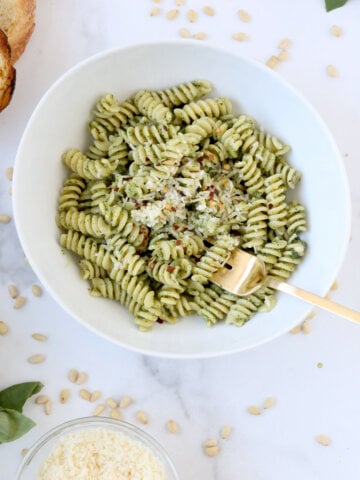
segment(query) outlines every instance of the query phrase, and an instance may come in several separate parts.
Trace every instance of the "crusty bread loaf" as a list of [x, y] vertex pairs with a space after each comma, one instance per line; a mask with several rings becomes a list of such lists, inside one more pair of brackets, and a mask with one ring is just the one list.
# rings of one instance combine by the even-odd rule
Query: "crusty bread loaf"
[[0, 111], [6, 107], [10, 101], [15, 85], [16, 72], [12, 65], [11, 56], [11, 51], [7, 37], [5, 33], [0, 29]]
[[11, 59], [13, 64], [17, 61], [23, 52], [33, 31], [35, 25], [34, 21], [36, 0], [0, 0], [0, 27], [7, 36], [11, 49]]

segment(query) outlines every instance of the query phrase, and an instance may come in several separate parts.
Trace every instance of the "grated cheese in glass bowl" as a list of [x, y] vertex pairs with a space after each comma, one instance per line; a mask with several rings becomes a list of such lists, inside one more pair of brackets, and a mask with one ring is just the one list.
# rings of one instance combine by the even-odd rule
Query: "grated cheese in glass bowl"
[[149, 435], [138, 428], [126, 422], [107, 418], [84, 417], [64, 423], [56, 427], [40, 438], [27, 453], [17, 472], [15, 480], [89, 480], [179, 480], [174, 465], [161, 445]]

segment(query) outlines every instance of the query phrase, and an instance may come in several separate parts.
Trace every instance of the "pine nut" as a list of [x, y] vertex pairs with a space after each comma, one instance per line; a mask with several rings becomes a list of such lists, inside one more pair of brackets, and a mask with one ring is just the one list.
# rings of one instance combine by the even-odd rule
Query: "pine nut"
[[97, 391], [92, 392], [89, 400], [91, 401], [89, 402], [94, 402], [98, 400], [101, 396], [101, 392], [97, 390]]
[[331, 34], [336, 37], [340, 37], [342, 34], [342, 30], [339, 26], [335, 25], [333, 25], [330, 30]]
[[331, 442], [329, 438], [325, 435], [324, 434], [320, 434], [315, 437], [317, 442], [323, 446], [329, 446]]
[[33, 333], [32, 336], [32, 338], [36, 340], [37, 341], [38, 341], [42, 342], [47, 340], [49, 338], [45, 335], [40, 333]]
[[8, 330], [8, 326], [5, 322], [1, 321], [0, 322], [0, 335], [4, 336], [5, 335], [7, 334], [9, 329]]
[[185, 5], [185, 0], [176, 0], [176, 6], [181, 6]]
[[49, 401], [49, 397], [46, 395], [38, 395], [40, 396], [36, 397], [35, 402], [37, 404], [45, 404]]
[[33, 355], [28, 358], [28, 362], [32, 364], [39, 364], [44, 362], [45, 360], [45, 355], [41, 354], [37, 354]]
[[284, 39], [283, 39], [279, 42], [278, 47], [281, 50], [286, 49], [291, 45], [292, 41], [290, 39], [286, 38]]
[[206, 449], [206, 447], [210, 447], [217, 446], [218, 444], [218, 442], [216, 438], [210, 438], [208, 439], [203, 442], [203, 445]]
[[129, 406], [133, 401], [133, 399], [129, 396], [125, 396], [123, 397], [122, 397], [119, 404], [120, 408], [125, 408]]
[[195, 10], [191, 9], [190, 10], [189, 9], [187, 13], [187, 17], [189, 21], [189, 22], [194, 23], [197, 19], [197, 14]]
[[267, 397], [264, 402], [264, 406], [263, 404], [264, 409], [268, 409], [273, 407], [274, 406], [276, 402], [274, 398], [272, 397]]
[[284, 49], [280, 51], [278, 55], [278, 59], [281, 61], [286, 61], [288, 58], [288, 54], [287, 50], [284, 50]]
[[28, 448], [24, 448], [21, 450], [21, 454], [24, 458], [25, 457], [29, 450]]
[[220, 450], [219, 446], [214, 446], [212, 447], [206, 447], [204, 450], [205, 454], [210, 457], [213, 457], [219, 454]]
[[248, 22], [252, 19], [251, 18], [249, 14], [244, 10], [239, 10], [238, 13], [240, 20], [247, 23]]
[[300, 325], [295, 326], [292, 330], [291, 328], [290, 332], [292, 334], [297, 334], [301, 332], [302, 328], [302, 326]]
[[65, 388], [66, 389], [62, 389], [60, 393], [60, 402], [61, 404], [65, 404], [68, 400], [70, 395], [70, 390]]
[[15, 300], [14, 305], [13, 303], [13, 308], [16, 309], [20, 309], [25, 304], [27, 299], [26, 298], [22, 296], [18, 296]]
[[11, 284], [11, 285], [8, 286], [8, 290], [9, 294], [13, 300], [17, 298], [19, 294], [18, 290], [16, 286]]
[[78, 371], [75, 369], [70, 369], [68, 373], [68, 378], [70, 382], [75, 383], [78, 377]]
[[152, 8], [150, 12], [150, 16], [157, 16], [161, 13], [161, 9], [159, 7], [156, 7]]
[[104, 404], [100, 404], [96, 406], [93, 413], [93, 416], [97, 416], [101, 415], [104, 411], [106, 407]]
[[141, 423], [145, 425], [148, 424], [148, 418], [147, 414], [143, 411], [137, 411], [135, 415], [135, 418]]
[[116, 401], [112, 398], [108, 398], [107, 400], [106, 398], [106, 405], [110, 407], [112, 409], [114, 409], [118, 407], [118, 405]]
[[329, 65], [326, 67], [326, 71], [328, 75], [329, 76], [333, 78], [337, 77], [338, 75], [338, 73], [336, 67], [333, 65]]
[[45, 404], [44, 408], [45, 412], [46, 415], [50, 415], [52, 411], [52, 401], [50, 400], [48, 400]]
[[179, 35], [183, 38], [190, 38], [191, 36], [191, 34], [188, 29], [184, 28], [181, 28], [179, 31]]
[[339, 285], [337, 280], [336, 279], [330, 288], [331, 291], [334, 291], [338, 289]]
[[195, 34], [194, 33], [193, 38], [194, 38], [198, 40], [205, 40], [207, 38], [207, 34], [204, 32], [199, 32]]
[[233, 34], [232, 38], [237, 41], [244, 41], [248, 39], [248, 35], [246, 33], [242, 32], [238, 32]]
[[203, 7], [203, 11], [206, 15], [210, 16], [214, 16], [215, 15], [215, 11], [213, 7], [209, 6], [205, 6]]
[[259, 407], [255, 406], [249, 406], [247, 410], [251, 415], [261, 415], [261, 411]]
[[6, 168], [5, 172], [6, 176], [9, 181], [12, 181], [13, 177], [13, 167], [10, 167]]
[[80, 389], [79, 393], [80, 397], [84, 399], [85, 400], [90, 401], [91, 395], [91, 393], [86, 389]]
[[155, 3], [161, 3], [161, 0], [151, 0]]
[[273, 69], [278, 65], [279, 61], [278, 57], [274, 56], [271, 56], [266, 63], [266, 64], [268, 67]]
[[171, 419], [167, 422], [167, 427], [169, 432], [171, 433], [175, 433], [177, 432], [179, 428], [177, 422]]
[[80, 372], [77, 377], [76, 381], [74, 382], [78, 385], [81, 385], [86, 382], [86, 381], [88, 377], [87, 373], [83, 372]]
[[302, 325], [302, 330], [304, 334], [310, 334], [311, 332], [311, 326], [309, 320], [305, 320]]
[[32, 284], [32, 292], [34, 296], [39, 297], [41, 296], [43, 292], [42, 291], [41, 287], [38, 285], [34, 284], [33, 286]]
[[179, 10], [177, 9], [173, 9], [169, 11], [168, 11], [166, 15], [166, 18], [169, 20], [173, 20], [178, 16], [179, 12]]
[[221, 428], [220, 433], [221, 438], [226, 439], [231, 435], [232, 431], [232, 427], [228, 425], [225, 425]]
[[119, 419], [121, 418], [121, 414], [119, 410], [117, 408], [113, 408], [110, 413], [110, 417], [114, 419]]
[[10, 222], [11, 218], [9, 215], [2, 214], [1, 216], [0, 214], [0, 223], [4, 223], [6, 224]]

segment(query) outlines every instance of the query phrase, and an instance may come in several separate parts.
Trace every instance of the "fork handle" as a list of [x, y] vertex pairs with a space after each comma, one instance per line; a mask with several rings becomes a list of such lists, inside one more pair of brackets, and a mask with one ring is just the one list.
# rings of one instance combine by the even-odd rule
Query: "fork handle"
[[266, 284], [270, 287], [283, 292], [299, 298], [304, 300], [325, 310], [329, 311], [347, 319], [356, 323], [360, 324], [360, 312], [351, 309], [331, 301], [312, 293], [302, 289], [277, 280], [277, 279], [271, 277], [267, 277]]

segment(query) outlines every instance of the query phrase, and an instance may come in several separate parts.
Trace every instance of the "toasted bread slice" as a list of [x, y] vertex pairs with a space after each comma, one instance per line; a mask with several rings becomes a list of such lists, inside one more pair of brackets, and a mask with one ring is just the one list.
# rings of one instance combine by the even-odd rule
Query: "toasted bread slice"
[[11, 59], [13, 64], [17, 61], [23, 52], [33, 31], [35, 25], [34, 21], [35, 13], [36, 0], [1, 0], [0, 5], [0, 28], [6, 33], [11, 49]]
[[10, 102], [15, 85], [16, 74], [15, 70], [12, 65], [11, 60], [11, 50], [6, 34], [0, 29], [0, 111], [4, 109], [8, 104]]

